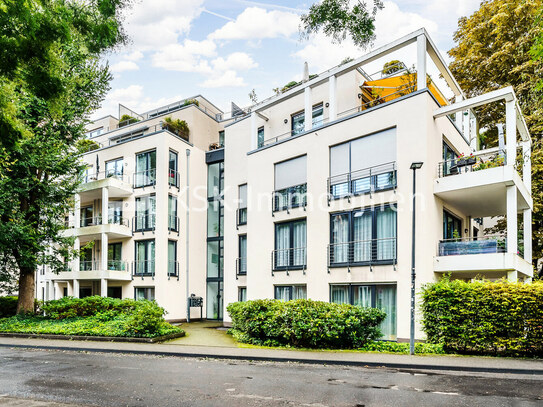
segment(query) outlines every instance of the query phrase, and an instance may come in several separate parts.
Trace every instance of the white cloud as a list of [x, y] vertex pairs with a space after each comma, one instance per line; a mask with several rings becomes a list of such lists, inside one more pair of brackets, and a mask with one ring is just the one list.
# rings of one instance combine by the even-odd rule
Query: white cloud
[[199, 85], [205, 88], [210, 88], [233, 87], [240, 87], [247, 86], [243, 78], [239, 77], [234, 70], [228, 70], [223, 73], [219, 75], [211, 77], [206, 80]]
[[144, 56], [144, 55], [141, 51], [137, 51], [132, 52], [129, 54], [122, 55], [124, 60], [132, 61], [136, 61], [141, 60]]
[[135, 62], [131, 61], [120, 61], [120, 62], [113, 64], [110, 68], [111, 72], [117, 72], [130, 71], [139, 70], [139, 67]]
[[142, 98], [143, 94], [143, 86], [139, 85], [131, 85], [125, 88], [119, 88], [114, 90], [107, 95], [106, 101], [109, 100], [124, 104], [128, 104], [135, 103]]
[[238, 40], [242, 39], [251, 40], [266, 38], [289, 37], [298, 31], [299, 19], [299, 15], [295, 13], [275, 10], [268, 11], [259, 7], [249, 7], [237, 16], [236, 20], [227, 23], [223, 26], [209, 35], [209, 39], [224, 40]]
[[216, 45], [213, 41], [207, 40], [200, 41], [186, 40], [181, 44], [170, 44], [163, 47], [151, 57], [153, 66], [175, 71], [188, 72], [211, 73], [211, 69], [208, 62], [204, 57], [212, 57], [216, 55]]
[[258, 65], [252, 58], [251, 56], [246, 53], [240, 52], [235, 52], [228, 55], [225, 59], [221, 57], [214, 59], [212, 62], [213, 67], [217, 70], [225, 71], [228, 70], [247, 70], [258, 67]]

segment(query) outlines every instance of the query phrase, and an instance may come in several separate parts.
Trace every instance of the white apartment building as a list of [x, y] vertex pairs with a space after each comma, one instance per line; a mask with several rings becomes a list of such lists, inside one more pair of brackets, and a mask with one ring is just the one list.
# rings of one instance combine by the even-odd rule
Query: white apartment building
[[[424, 28], [358, 58], [313, 77], [306, 76], [297, 86], [228, 116], [200, 95], [141, 115], [120, 106], [119, 118], [126, 113], [134, 119], [124, 123], [110, 116], [93, 123], [88, 132], [101, 147], [82, 156], [89, 166], [66, 231], [76, 237], [76, 248], [87, 247], [66, 272], [55, 274], [40, 269], [36, 296], [46, 299], [68, 296], [105, 295], [127, 298], [153, 298], [169, 312], [167, 319], [187, 319], [187, 298], [192, 294], [203, 297], [204, 317], [229, 322], [226, 305], [239, 300], [263, 298], [291, 299], [302, 298], [384, 308], [388, 316], [382, 327], [384, 339], [403, 340], [409, 337], [413, 225], [416, 229], [416, 289], [449, 273], [453, 278], [470, 279], [478, 277], [531, 281], [531, 238], [531, 223], [530, 136], [511, 87], [467, 100]], [[480, 130], [473, 109], [489, 103], [499, 103], [505, 111], [504, 133], [497, 148], [480, 150], [477, 136]], [[483, 225], [499, 215], [507, 217], [507, 231], [497, 236], [486, 236]], [[412, 69], [397, 61], [370, 75], [368, 67], [407, 57], [410, 52], [416, 62]], [[166, 123], [166, 118], [186, 120], [190, 131], [188, 138]], [[416, 180], [415, 226], [412, 202], [414, 176]], [[190, 318], [198, 318], [201, 310], [192, 308]], [[455, 95], [453, 104], [443, 94], [448, 92]], [[412, 163], [422, 163], [420, 170], [411, 170]], [[418, 327], [416, 338], [424, 338]]]

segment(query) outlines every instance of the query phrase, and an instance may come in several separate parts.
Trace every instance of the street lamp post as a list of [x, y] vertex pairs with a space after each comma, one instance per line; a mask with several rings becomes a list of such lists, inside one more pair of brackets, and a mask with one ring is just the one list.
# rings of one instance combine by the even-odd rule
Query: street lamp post
[[413, 171], [413, 186], [412, 209], [412, 257], [411, 280], [411, 296], [410, 319], [410, 354], [413, 355], [415, 354], [415, 284], [416, 280], [415, 265], [415, 242], [416, 230], [415, 226], [416, 212], [416, 170], [421, 168], [423, 164], [422, 162], [413, 162], [410, 167]]

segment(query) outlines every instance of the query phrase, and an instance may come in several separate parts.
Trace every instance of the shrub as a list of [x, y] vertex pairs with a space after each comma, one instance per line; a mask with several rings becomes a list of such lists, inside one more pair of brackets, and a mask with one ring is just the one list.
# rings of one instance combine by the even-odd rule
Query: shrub
[[183, 106], [187, 106], [193, 104], [197, 106], [199, 106], [199, 101], [195, 99], [187, 99], [183, 104]]
[[17, 296], [3, 296], [5, 297], [0, 297], [0, 318], [3, 318], [12, 316], [16, 314], [16, 313], [18, 298]]
[[118, 127], [120, 128], [133, 123], [139, 122], [140, 120], [131, 116], [127, 114], [123, 114], [119, 120], [119, 122]]
[[142, 305], [142, 302], [129, 299], [124, 300], [106, 297], [96, 296], [91, 296], [83, 298], [65, 297], [58, 300], [48, 301], [42, 305], [42, 309], [47, 317], [54, 319], [63, 319], [67, 318], [93, 316], [98, 313], [106, 311], [114, 311], [118, 313], [127, 313]]
[[[410, 354], [410, 347], [409, 343], [402, 343], [386, 341], [369, 341], [358, 350], [373, 352], [382, 352], [391, 353]], [[415, 354], [444, 354], [446, 353], [441, 344], [417, 343], [415, 345]]]
[[445, 278], [438, 282], [424, 286], [422, 292], [423, 327], [429, 342], [443, 345], [445, 350], [467, 353], [498, 354], [516, 356], [543, 356], [543, 286], [543, 282], [535, 282], [531, 284], [511, 283], [505, 281], [493, 282], [473, 282], [469, 283], [457, 280], [451, 281]]
[[181, 137], [187, 141], [189, 140], [189, 136], [190, 130], [185, 120], [176, 119], [174, 120], [170, 117], [166, 117], [163, 124], [163, 128], [165, 128], [169, 131]]
[[89, 152], [89, 151], [93, 151], [100, 148], [100, 145], [96, 142], [92, 140], [86, 139], [81, 139], [76, 142], [76, 147], [79, 153], [83, 154]]
[[259, 345], [270, 346], [286, 345], [287, 346], [313, 348], [357, 348], [363, 346], [367, 341], [377, 339], [381, 336], [379, 325], [387, 315], [381, 310], [369, 308], [363, 308], [345, 304], [332, 304], [324, 302], [308, 300], [297, 300], [285, 302], [274, 300], [255, 300], [229, 304], [227, 309], [232, 319], [232, 328], [231, 332], [238, 341]]
[[155, 302], [147, 301], [142, 301], [136, 309], [131, 313], [129, 315], [125, 322], [125, 332], [135, 336], [146, 336], [160, 330], [160, 328], [164, 326], [165, 322], [164, 320], [165, 310], [157, 305]]

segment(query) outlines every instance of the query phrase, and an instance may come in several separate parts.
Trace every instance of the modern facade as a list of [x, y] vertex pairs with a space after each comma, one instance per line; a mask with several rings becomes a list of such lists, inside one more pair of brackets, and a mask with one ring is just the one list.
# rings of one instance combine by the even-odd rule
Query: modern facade
[[[204, 316], [229, 323], [226, 304], [257, 298], [297, 299], [302, 298], [384, 308], [388, 316], [382, 327], [384, 339], [401, 340], [409, 338], [412, 232], [413, 161], [424, 163], [416, 173], [416, 289], [449, 273], [453, 278], [470, 279], [478, 277], [531, 281], [531, 240], [519, 238], [531, 235], [530, 136], [511, 87], [467, 100], [424, 28], [355, 60], [333, 68], [229, 117], [199, 95], [197, 105], [186, 101], [143, 114], [126, 113], [140, 121], [123, 125], [111, 116], [94, 123], [88, 130], [101, 147], [82, 156], [90, 169], [68, 220], [78, 248], [94, 242], [65, 272], [55, 275], [45, 271], [38, 281], [38, 298], [93, 294], [154, 299], [169, 311], [168, 319], [187, 319], [187, 296], [204, 296]], [[487, 103], [500, 103], [506, 114], [499, 147], [481, 150], [478, 141], [479, 128], [474, 109]], [[411, 51], [417, 64], [411, 69], [398, 61], [369, 76], [366, 67], [387, 62]], [[489, 237], [484, 228], [496, 216], [507, 216], [507, 231]], [[185, 120], [190, 128], [188, 139], [166, 124], [166, 117]], [[427, 74], [433, 69], [443, 78], [440, 85]], [[444, 96], [444, 85], [454, 96], [453, 102]], [[192, 310], [191, 317], [199, 317], [199, 310]]]

